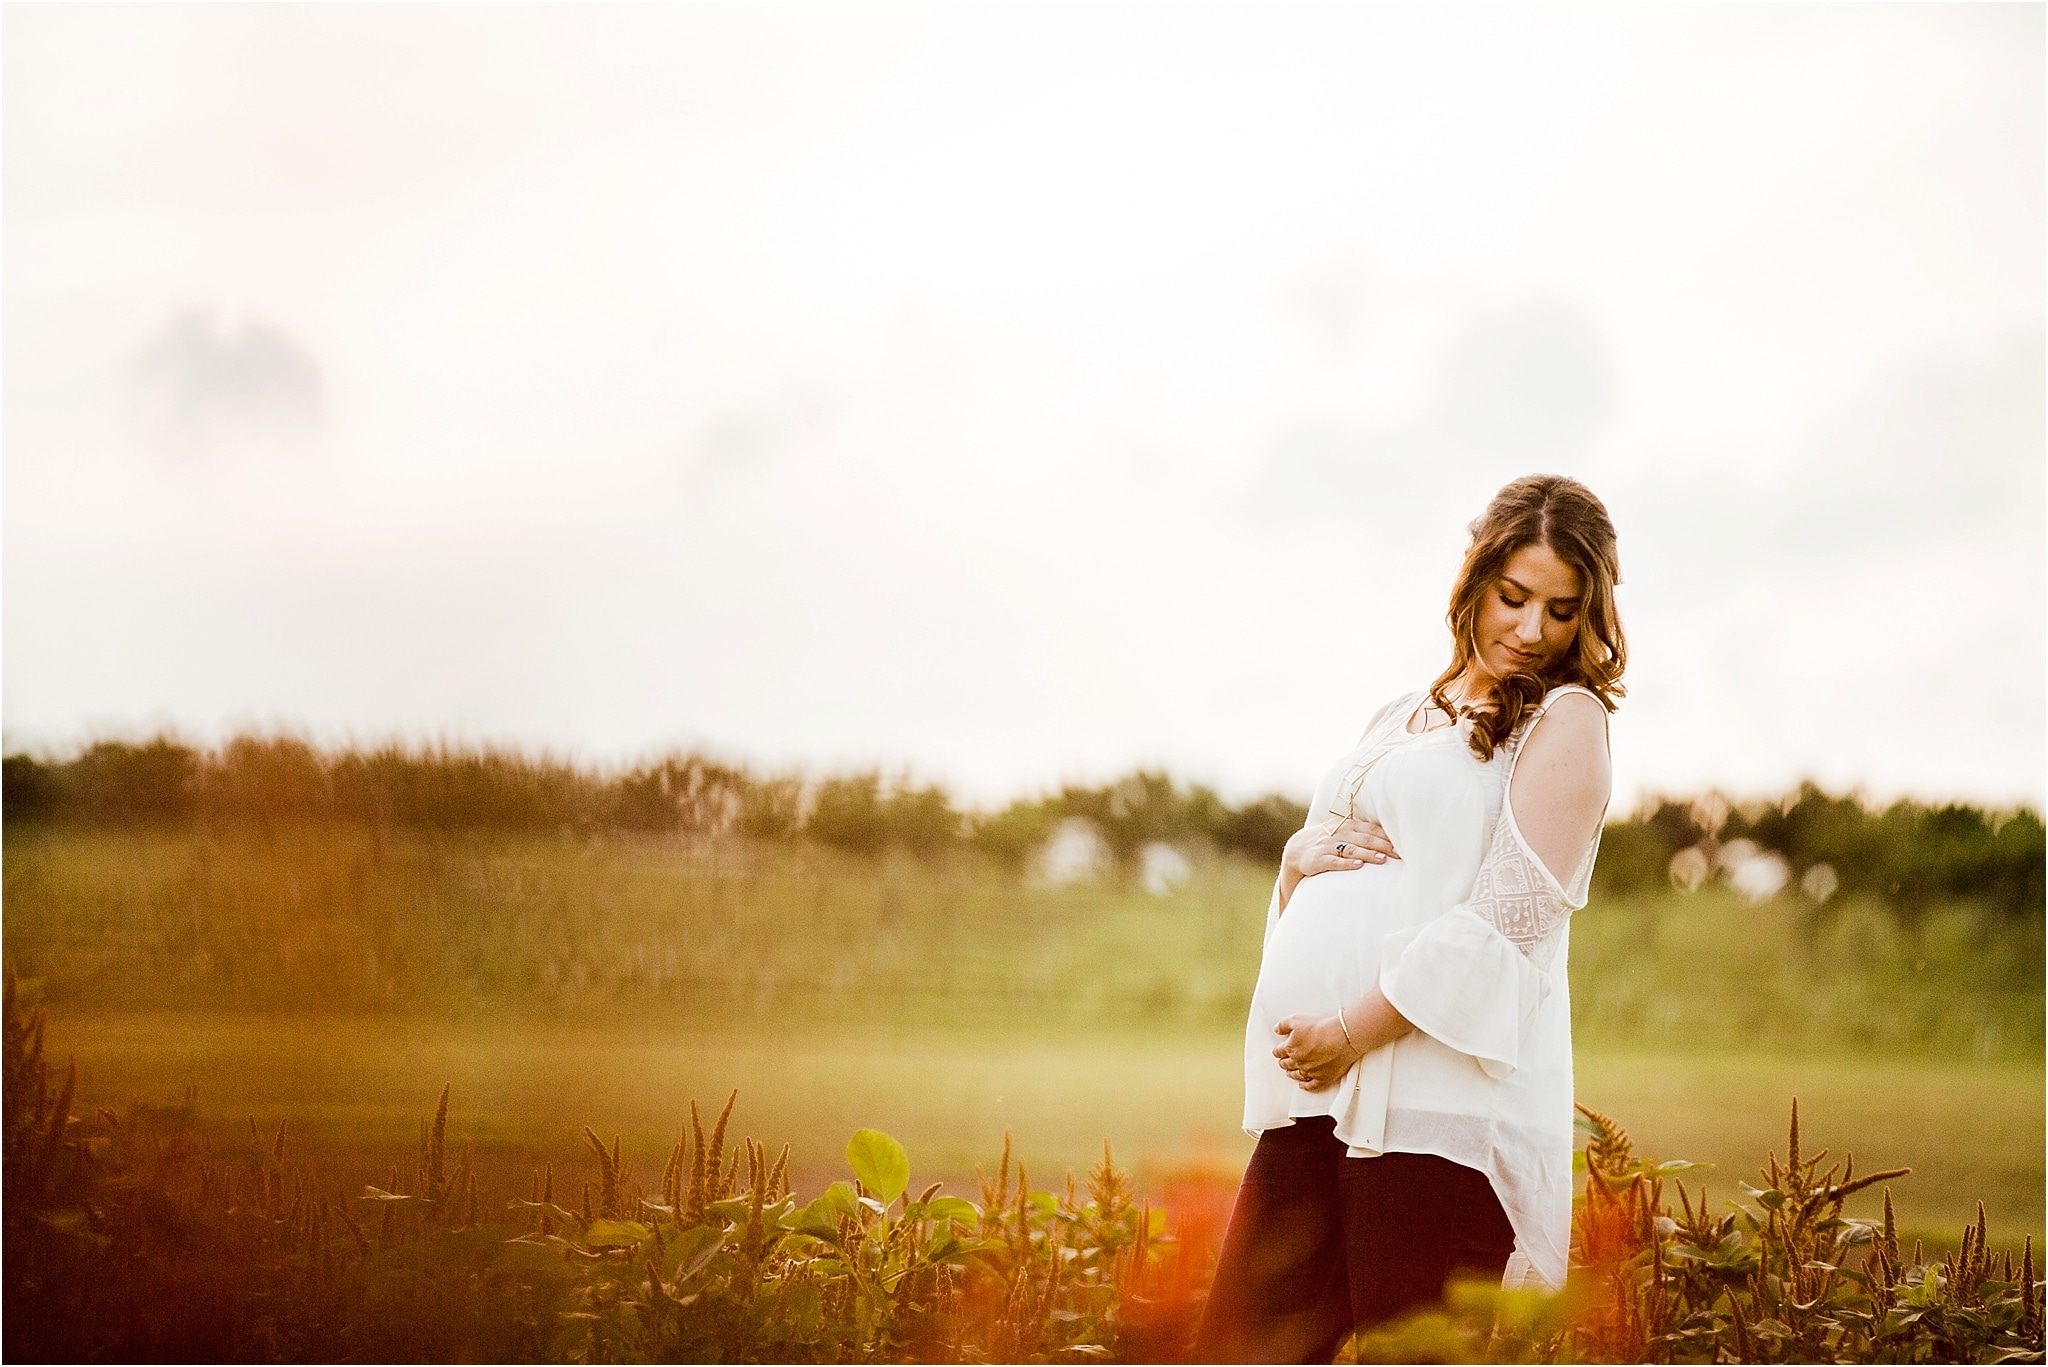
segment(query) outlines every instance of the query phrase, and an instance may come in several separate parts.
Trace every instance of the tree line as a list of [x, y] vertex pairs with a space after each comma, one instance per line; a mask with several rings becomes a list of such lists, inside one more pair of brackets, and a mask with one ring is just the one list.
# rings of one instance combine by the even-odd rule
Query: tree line
[[[418, 830], [800, 838], [855, 853], [901, 849], [923, 857], [963, 848], [1020, 867], [1071, 817], [1089, 821], [1113, 859], [1128, 869], [1146, 844], [1160, 841], [1270, 862], [1306, 817], [1302, 801], [1276, 793], [1233, 807], [1205, 786], [1142, 770], [1100, 786], [1074, 784], [988, 812], [962, 810], [941, 786], [885, 778], [878, 770], [832, 776], [762, 775], [694, 753], [670, 755], [612, 774], [510, 751], [439, 745], [322, 751], [297, 738], [243, 736], [206, 751], [160, 736], [144, 742], [99, 741], [67, 760], [5, 755], [0, 817], [7, 823], [60, 823], [107, 827], [339, 821]], [[1690, 800], [1656, 798], [1607, 823], [1595, 881], [1596, 895], [1629, 895], [1665, 889], [1681, 851], [1699, 851], [1707, 859], [1743, 840], [1782, 859], [1793, 880], [1824, 864], [1832, 892], [1875, 899], [1910, 919], [1943, 902], [1977, 901], [2012, 916], [2039, 916], [2043, 906], [2044, 826], [2036, 811], [1899, 800], [1880, 807], [1806, 783], [1780, 800], [1732, 803], [1714, 794]]]

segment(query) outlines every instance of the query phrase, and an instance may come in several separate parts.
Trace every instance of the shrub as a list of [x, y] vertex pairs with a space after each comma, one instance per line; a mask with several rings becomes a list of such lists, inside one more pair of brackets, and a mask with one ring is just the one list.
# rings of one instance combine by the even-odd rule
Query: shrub
[[[885, 1133], [858, 1130], [845, 1149], [850, 1175], [806, 1202], [789, 1189], [786, 1148], [726, 1143], [736, 1092], [707, 1131], [696, 1107], [652, 1188], [636, 1184], [620, 1141], [583, 1131], [590, 1174], [577, 1200], [558, 1200], [551, 1166], [493, 1222], [467, 1151], [449, 1151], [445, 1086], [410, 1169], [345, 1200], [291, 1158], [287, 1125], [221, 1155], [201, 1137], [194, 1104], [75, 1118], [71, 1073], [56, 1087], [41, 1051], [42, 1011], [23, 1012], [11, 967], [4, 992], [5, 1353], [11, 1360], [1172, 1361], [1185, 1357], [1206, 1273], [1104, 1150], [1101, 1163], [1062, 1191], [1034, 1190], [1008, 1143], [974, 1201], [927, 1186], [912, 1196], [910, 1157]], [[1645, 1162], [1613, 1119], [1583, 1108], [1585, 1186], [1574, 1213], [1574, 1268], [1561, 1295], [1455, 1286], [1443, 1306], [1354, 1338], [1358, 1361], [1675, 1362], [2040, 1361], [2043, 1345], [2042, 1289], [2029, 1236], [2020, 1259], [1992, 1255], [1982, 1210], [1954, 1253], [1934, 1263], [1898, 1245], [1888, 1189], [1881, 1223], [1843, 1217], [1846, 1196], [1905, 1171], [1865, 1174], [1803, 1150], [1796, 1101], [1786, 1151], [1726, 1214], [1681, 1184], [1692, 1164]]]

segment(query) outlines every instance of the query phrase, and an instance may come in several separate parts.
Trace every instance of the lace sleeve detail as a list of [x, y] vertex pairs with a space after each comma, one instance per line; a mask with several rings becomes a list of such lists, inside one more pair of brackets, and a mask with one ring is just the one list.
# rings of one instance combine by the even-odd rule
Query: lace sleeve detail
[[[1512, 808], [1512, 773], [1519, 742], [1509, 754], [1501, 808], [1468, 896], [1437, 916], [1388, 934], [1383, 941], [1379, 985], [1388, 1002], [1419, 1030], [1473, 1059], [1491, 1078], [1505, 1078], [1517, 1070], [1541, 1008], [1553, 990], [1553, 969], [1569, 914], [1584, 902], [1583, 891], [1572, 896], [1532, 850], [1516, 824]], [[1572, 881], [1573, 889], [1581, 888], [1598, 842], [1597, 833]]]
[[1418, 1029], [1459, 1052], [1470, 1055], [1488, 1075], [1502, 1079], [1517, 1070], [1539, 1010], [1552, 991], [1552, 969], [1570, 906], [1547, 871], [1516, 833], [1504, 808], [1468, 897], [1428, 921], [1390, 933], [1383, 942], [1379, 986], [1390, 1004]]
[[1573, 909], [1554, 877], [1520, 837], [1513, 820], [1508, 798], [1504, 794], [1502, 811], [1464, 907], [1541, 967], [1547, 967], [1557, 932]]

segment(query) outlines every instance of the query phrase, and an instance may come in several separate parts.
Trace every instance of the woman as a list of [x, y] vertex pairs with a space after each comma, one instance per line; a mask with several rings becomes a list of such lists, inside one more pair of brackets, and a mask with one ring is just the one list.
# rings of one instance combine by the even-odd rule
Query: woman
[[1247, 1028], [1245, 1128], [1260, 1137], [1237, 1197], [1196, 1348], [1205, 1361], [1327, 1361], [1351, 1331], [1436, 1301], [1454, 1271], [1559, 1287], [1567, 1269], [1571, 1196], [1572, 1086], [1566, 959], [1568, 914], [1583, 905], [1610, 788], [1606, 718], [1620, 696], [1626, 649], [1613, 598], [1618, 575], [1613, 528], [1602, 504], [1577, 481], [1543, 474], [1504, 487], [1478, 520], [1450, 601], [1453, 661], [1429, 689], [1391, 702], [1317, 788], [1306, 825], [1287, 844], [1267, 915], [1266, 943]]

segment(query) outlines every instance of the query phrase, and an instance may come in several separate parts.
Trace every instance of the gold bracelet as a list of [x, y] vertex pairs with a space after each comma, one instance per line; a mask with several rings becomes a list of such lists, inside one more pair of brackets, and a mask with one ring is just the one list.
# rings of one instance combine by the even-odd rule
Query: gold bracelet
[[1337, 1018], [1347, 1043], [1355, 1052], [1359, 1052], [1356, 1045], [1349, 1032], [1340, 1006], [1337, 1011]]

